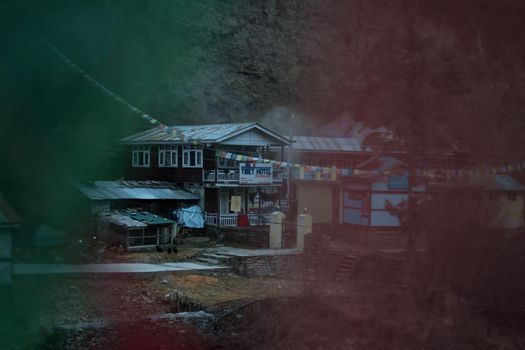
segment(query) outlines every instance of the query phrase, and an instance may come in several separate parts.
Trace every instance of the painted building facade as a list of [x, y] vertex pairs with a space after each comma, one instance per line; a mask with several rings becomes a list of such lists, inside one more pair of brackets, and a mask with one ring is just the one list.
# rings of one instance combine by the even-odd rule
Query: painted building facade
[[426, 191], [426, 184], [423, 179], [413, 175], [409, 167], [404, 163], [392, 157], [378, 157], [362, 164], [357, 168], [365, 170], [372, 170], [378, 174], [361, 176], [357, 175], [349, 177], [343, 179], [342, 202], [342, 218], [341, 223], [376, 229], [391, 229], [400, 227], [399, 219], [389, 211], [388, 206], [399, 206], [408, 201], [409, 196], [420, 194]]

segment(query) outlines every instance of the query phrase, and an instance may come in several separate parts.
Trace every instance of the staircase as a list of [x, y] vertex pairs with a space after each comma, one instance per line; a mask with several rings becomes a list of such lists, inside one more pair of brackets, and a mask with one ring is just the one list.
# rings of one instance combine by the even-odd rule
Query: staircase
[[230, 267], [230, 265], [232, 257], [230, 256], [217, 253], [204, 253], [200, 255], [200, 256], [196, 258], [196, 262], [206, 264], [210, 266], [225, 266]]
[[342, 258], [337, 267], [334, 279], [337, 282], [341, 283], [347, 281], [355, 270], [358, 265], [361, 258], [361, 253], [356, 251], [349, 253]]

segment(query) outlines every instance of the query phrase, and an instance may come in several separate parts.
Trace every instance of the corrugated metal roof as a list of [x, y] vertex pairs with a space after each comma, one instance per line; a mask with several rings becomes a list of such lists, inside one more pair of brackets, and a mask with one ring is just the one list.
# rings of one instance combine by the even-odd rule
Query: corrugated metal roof
[[166, 224], [175, 223], [175, 221], [147, 212], [140, 211], [134, 212], [127, 211], [129, 216], [133, 219], [138, 221], [143, 222], [149, 225]]
[[[280, 142], [287, 144], [288, 140], [284, 137], [262, 126], [255, 122], [248, 122], [246, 123], [212, 124], [198, 125], [173, 126], [186, 137], [204, 143], [217, 143], [251, 129], [255, 128], [260, 130], [275, 138]], [[124, 143], [136, 144], [137, 143], [184, 143], [177, 133], [168, 133], [162, 128], [157, 127], [125, 138], [121, 140]]]
[[491, 176], [491, 183], [490, 188], [493, 189], [497, 190], [514, 191], [525, 191], [525, 187], [520, 183], [509, 176], [507, 175], [495, 175]]
[[171, 183], [158, 181], [96, 181], [92, 184], [78, 184], [77, 188], [91, 200], [118, 200], [125, 199], [148, 200], [199, 200], [197, 196]]
[[144, 211], [140, 211], [129, 209], [124, 210], [119, 210], [113, 211], [109, 213], [105, 213], [101, 214], [101, 218], [106, 221], [114, 224], [128, 228], [144, 228], [153, 225], [171, 224], [175, 223], [175, 221], [159, 216], [149, 212]]
[[127, 215], [120, 212], [112, 212], [110, 213], [101, 213], [100, 216], [103, 220], [109, 223], [112, 223], [116, 225], [128, 228], [144, 228], [148, 226], [147, 224], [139, 221], [132, 218]]
[[336, 152], [359, 152], [363, 151], [361, 148], [361, 140], [357, 138], [338, 138], [324, 137], [302, 136], [293, 136], [293, 142], [292, 146], [294, 151], [313, 151]]

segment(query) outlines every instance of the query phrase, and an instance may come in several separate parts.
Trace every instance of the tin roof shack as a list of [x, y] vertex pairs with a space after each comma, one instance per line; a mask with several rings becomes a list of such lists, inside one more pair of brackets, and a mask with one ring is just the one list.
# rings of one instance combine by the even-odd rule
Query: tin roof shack
[[117, 246], [122, 245], [125, 250], [133, 250], [148, 249], [170, 243], [171, 237], [174, 232], [174, 227], [175, 221], [153, 214], [149, 212], [128, 209], [126, 210], [118, 210], [107, 213], [100, 213], [99, 216], [101, 222], [105, 227], [103, 235], [103, 239]]
[[[205, 201], [200, 203], [206, 213], [206, 224], [221, 226], [237, 226], [237, 212], [257, 214], [260, 206], [265, 206], [263, 199], [278, 200], [284, 183], [282, 170], [270, 164], [254, 164], [238, 159], [229, 159], [220, 157], [218, 151], [248, 156], [262, 156], [268, 159], [271, 155], [269, 147], [278, 147], [281, 160], [283, 160], [284, 147], [290, 143], [286, 138], [257, 123], [239, 123], [173, 126], [178, 132], [167, 132], [163, 129], [155, 128], [125, 138], [121, 141], [129, 147], [129, 167], [127, 171], [130, 178], [140, 180], [155, 180], [168, 181], [186, 186], [191, 184], [201, 189]], [[251, 200], [257, 196], [260, 200]], [[181, 132], [185, 138], [179, 137]], [[252, 221], [257, 221], [254, 216]]]
[[295, 163], [304, 164], [305, 167], [292, 170], [291, 197], [291, 212], [294, 216], [300, 214], [306, 208], [313, 218], [314, 224], [341, 223], [341, 203], [342, 183], [334, 171], [321, 171], [314, 167], [319, 167], [343, 169], [352, 168], [372, 157], [372, 152], [368, 149], [363, 148], [362, 139], [350, 137], [345, 138], [304, 136], [294, 136], [291, 148], [291, 161]]
[[492, 228], [504, 230], [521, 230], [524, 226], [524, 203], [525, 187], [517, 181], [507, 175], [486, 175], [478, 177], [459, 177], [446, 180], [438, 179], [431, 179], [428, 184], [429, 190], [434, 196], [438, 193], [454, 196], [469, 196], [472, 200], [479, 201], [487, 198], [490, 205]]
[[2, 196], [0, 193], [0, 286], [5, 285], [10, 283], [12, 279], [12, 268], [13, 246], [14, 235], [19, 228], [20, 224], [20, 219], [18, 215]]
[[86, 184], [77, 184], [78, 190], [86, 197], [90, 200], [91, 213], [106, 212], [117, 209], [136, 208], [149, 211], [160, 215], [171, 216], [172, 211], [181, 207], [198, 203], [199, 197], [178, 185], [164, 181], [128, 181], [120, 180], [118, 181], [96, 181]]
[[407, 202], [410, 196], [425, 193], [427, 185], [424, 179], [411, 174], [411, 169], [404, 163], [394, 158], [381, 156], [373, 158], [361, 164], [347, 176], [342, 177], [343, 186], [342, 203], [342, 223], [353, 225], [375, 231], [395, 231], [400, 228], [399, 219], [388, 210], [388, 205], [397, 206]]

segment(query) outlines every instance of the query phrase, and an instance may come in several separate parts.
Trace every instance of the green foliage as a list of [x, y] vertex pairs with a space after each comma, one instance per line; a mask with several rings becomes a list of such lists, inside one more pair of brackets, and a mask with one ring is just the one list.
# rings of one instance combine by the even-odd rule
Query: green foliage
[[[165, 123], [172, 124], [259, 120], [275, 106], [284, 106], [308, 116], [317, 133], [347, 134], [356, 120], [372, 127], [386, 126], [394, 130], [401, 141], [397, 144], [410, 150], [457, 147], [482, 152], [513, 152], [523, 149], [523, 83], [519, 78], [523, 73], [522, 15], [525, 11], [523, 4], [495, 4], [489, 0], [457, 6], [448, 2], [432, 1], [418, 5], [410, 0], [379, 4], [359, 0], [326, 2], [318, 0], [302, 1], [228, 1], [212, 0], [180, 1], [92, 1], [56, 0], [51, 2], [25, 1], [4, 5], [2, 39], [6, 54], [0, 57], [2, 108], [0, 156], [4, 167], [11, 170], [0, 175], [6, 191], [10, 188], [23, 189], [25, 196], [71, 178], [114, 178], [122, 172], [113, 160], [118, 158], [117, 139], [151, 126], [96, 89], [51, 53], [40, 41], [40, 35], [47, 37], [80, 66], [125, 99]], [[33, 175], [44, 167], [46, 171], [38, 185], [32, 185]]]

